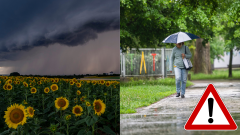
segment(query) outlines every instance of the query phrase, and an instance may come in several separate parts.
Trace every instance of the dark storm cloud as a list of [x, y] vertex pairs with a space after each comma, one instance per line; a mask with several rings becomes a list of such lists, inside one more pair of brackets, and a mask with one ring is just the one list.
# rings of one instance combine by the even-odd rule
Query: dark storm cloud
[[0, 61], [9, 60], [14, 60], [10, 53], [22, 50], [29, 50], [37, 46], [46, 46], [57, 43], [64, 45], [70, 46], [74, 46], [86, 44], [89, 41], [97, 38], [98, 33], [101, 33], [106, 31], [115, 30], [119, 29], [120, 21], [120, 0], [27, 0], [21, 1], [11, 0], [1, 1], [0, 2]]

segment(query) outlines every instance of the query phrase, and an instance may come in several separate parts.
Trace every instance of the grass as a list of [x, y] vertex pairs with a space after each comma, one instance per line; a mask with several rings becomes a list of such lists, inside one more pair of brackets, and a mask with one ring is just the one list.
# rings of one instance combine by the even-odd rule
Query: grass
[[[122, 114], [131, 113], [135, 113], [137, 108], [151, 105], [151, 104], [156, 102], [163, 98], [175, 93], [176, 93], [175, 79], [167, 78], [166, 79], [152, 80], [148, 81], [146, 80], [132, 81], [125, 83], [119, 83], [121, 84], [120, 91], [120, 113]], [[186, 86], [188, 86], [192, 85], [192, 83], [188, 81]]]
[[188, 72], [191, 74], [191, 79], [194, 80], [206, 80], [221, 79], [240, 79], [240, 68], [236, 68], [238, 69], [233, 69], [232, 72], [232, 76], [234, 77], [228, 78], [228, 69], [215, 69], [213, 72], [213, 74], [205, 74], [201, 73], [197, 74], [193, 74], [193, 72], [192, 71]]

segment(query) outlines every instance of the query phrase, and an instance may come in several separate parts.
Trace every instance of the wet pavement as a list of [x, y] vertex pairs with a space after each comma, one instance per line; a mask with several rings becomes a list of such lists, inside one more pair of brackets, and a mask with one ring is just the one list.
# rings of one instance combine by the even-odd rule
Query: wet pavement
[[160, 135], [158, 134], [165, 135], [176, 135], [174, 134], [183, 135], [228, 135], [240, 135], [240, 128], [235, 131], [187, 131], [183, 128], [187, 121], [209, 83], [213, 84], [226, 107], [232, 116], [239, 128], [240, 124], [240, 80], [223, 80], [221, 81], [192, 81], [195, 85], [189, 87], [186, 90], [185, 98], [175, 97], [175, 94], [165, 98], [147, 107], [137, 109], [137, 113], [131, 114], [123, 114], [120, 116], [121, 122], [120, 130], [121, 129], [120, 134], [125, 135], [129, 134], [132, 135], [142, 135], [153, 134]]

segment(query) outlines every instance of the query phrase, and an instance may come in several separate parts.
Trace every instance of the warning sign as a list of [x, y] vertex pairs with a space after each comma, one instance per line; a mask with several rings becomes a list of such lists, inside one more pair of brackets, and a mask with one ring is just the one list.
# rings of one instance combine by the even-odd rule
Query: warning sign
[[236, 130], [237, 126], [232, 117], [225, 106], [217, 92], [215, 88], [212, 84], [209, 84], [207, 88], [201, 98], [190, 117], [185, 125], [185, 130]]

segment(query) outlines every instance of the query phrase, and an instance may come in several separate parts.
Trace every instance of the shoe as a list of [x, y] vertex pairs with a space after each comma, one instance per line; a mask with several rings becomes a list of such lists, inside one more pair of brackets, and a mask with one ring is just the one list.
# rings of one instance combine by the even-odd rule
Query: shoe
[[185, 96], [183, 95], [181, 95], [181, 98], [185, 98]]
[[180, 93], [177, 93], [176, 97], [179, 97], [180, 95]]

